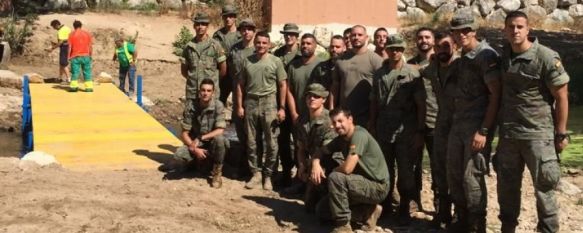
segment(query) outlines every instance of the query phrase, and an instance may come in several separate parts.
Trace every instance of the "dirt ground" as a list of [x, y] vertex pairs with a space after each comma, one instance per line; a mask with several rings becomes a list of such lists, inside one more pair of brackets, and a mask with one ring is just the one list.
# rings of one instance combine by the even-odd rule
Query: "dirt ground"
[[[165, 177], [164, 173], [154, 170], [124, 170], [114, 171], [74, 172], [55, 166], [39, 168], [28, 164], [23, 164], [14, 158], [0, 158], [0, 232], [260, 232], [328, 232], [331, 228], [320, 224], [314, 215], [305, 213], [301, 201], [295, 196], [284, 197], [276, 192], [243, 189], [244, 181], [233, 176], [233, 169], [226, 167], [223, 189], [211, 189], [204, 176], [188, 173], [181, 177]], [[171, 52], [171, 43], [183, 24], [190, 28], [190, 21], [180, 19], [174, 15], [155, 17], [132, 14], [105, 14], [87, 13], [78, 15], [55, 14], [41, 16], [25, 56], [15, 58], [8, 68], [20, 74], [35, 72], [47, 77], [57, 77], [58, 54], [56, 50], [48, 55], [42, 50], [48, 47], [56, 32], [48, 27], [50, 20], [57, 18], [69, 26], [74, 19], [80, 19], [88, 30], [95, 34], [94, 74], [107, 71], [116, 80], [117, 64], [112, 61], [113, 43], [111, 35], [122, 27], [129, 35], [137, 30], [140, 34], [138, 41], [139, 52], [138, 73], [144, 75], [144, 94], [156, 104], [150, 108], [150, 113], [165, 125], [177, 124], [182, 108], [179, 98], [183, 96], [185, 80], [180, 76], [178, 59]], [[563, 232], [583, 232], [583, 194], [569, 196], [558, 192], [561, 208], [560, 217]], [[410, 228], [395, 227], [394, 218], [386, 216], [381, 219], [381, 226], [394, 232], [432, 232], [428, 227], [428, 216], [432, 209], [429, 173], [424, 174], [423, 203], [429, 213], [415, 213], [416, 219]], [[520, 220], [519, 232], [533, 232], [536, 225], [536, 210], [531, 181], [526, 175], [523, 184], [523, 205]], [[499, 227], [495, 175], [487, 179], [489, 193], [488, 222], [490, 232], [496, 232]], [[583, 189], [583, 176], [579, 174], [573, 177], [567, 176], [563, 178]]]

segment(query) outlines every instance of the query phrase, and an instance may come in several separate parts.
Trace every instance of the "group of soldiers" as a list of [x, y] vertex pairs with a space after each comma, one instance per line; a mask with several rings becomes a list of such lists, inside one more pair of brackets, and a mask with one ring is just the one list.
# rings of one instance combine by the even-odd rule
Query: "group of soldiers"
[[[420, 28], [416, 33], [417, 55], [406, 62], [404, 53], [408, 45], [399, 34], [390, 35], [385, 28], [374, 31], [375, 50], [369, 50], [367, 29], [360, 25], [352, 26], [342, 35], [332, 36], [328, 49], [330, 59], [322, 59], [315, 53], [318, 42], [312, 33], [301, 34], [297, 24], [287, 23], [281, 32], [286, 43], [272, 54], [270, 34], [259, 30], [251, 19], [243, 19], [236, 25], [237, 9], [227, 4], [222, 11], [223, 27], [211, 36], [206, 32], [210, 21], [206, 13], [198, 13], [193, 19], [196, 35], [184, 50], [181, 69], [186, 81], [186, 101], [181, 137], [185, 145], [177, 150], [172, 167], [184, 167], [185, 163], [205, 161], [207, 157], [212, 161], [211, 186], [222, 187], [222, 166], [228, 142], [223, 135], [226, 124], [223, 104], [232, 91], [233, 113], [231, 123], [235, 124], [238, 138], [245, 148], [251, 176], [244, 186], [250, 190], [259, 186], [266, 190], [273, 190], [272, 178], [277, 171], [278, 159], [282, 166], [279, 182], [285, 188], [297, 182], [305, 191], [305, 206], [321, 219], [335, 223], [334, 232], [352, 232], [353, 226], [374, 230], [378, 218], [384, 213], [395, 212], [399, 224], [410, 224], [412, 208], [421, 209], [421, 167], [424, 144], [429, 153], [435, 211], [434, 226], [453, 232], [485, 232], [487, 195], [484, 175], [488, 175], [491, 160], [498, 179], [498, 198], [502, 232], [515, 232], [520, 211], [522, 174], [526, 164], [533, 179], [539, 219], [538, 230], [542, 232], [558, 232], [558, 207], [554, 192], [560, 176], [558, 155], [570, 142], [566, 127], [568, 109], [567, 86], [569, 79], [558, 54], [529, 36], [528, 16], [518, 10], [507, 15], [503, 32], [507, 41], [501, 55], [476, 35], [478, 26], [471, 14], [460, 11], [453, 17], [448, 31], [437, 32], [430, 28]], [[500, 137], [494, 158], [490, 158], [495, 130]], [[297, 169], [294, 178], [291, 173], [294, 165]]]

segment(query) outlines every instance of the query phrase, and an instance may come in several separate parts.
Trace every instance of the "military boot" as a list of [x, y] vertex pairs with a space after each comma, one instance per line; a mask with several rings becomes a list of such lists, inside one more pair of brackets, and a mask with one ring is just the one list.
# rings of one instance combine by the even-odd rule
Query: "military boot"
[[377, 222], [379, 218], [382, 213], [382, 206], [377, 204], [377, 205], [370, 206], [367, 213], [366, 214], [366, 219], [362, 228], [362, 230], [367, 231], [375, 231], [375, 230], [377, 226]]
[[250, 189], [254, 189], [257, 185], [261, 184], [261, 173], [259, 172], [255, 172], [252, 176], [250, 180], [245, 184], [245, 188]]
[[212, 177], [211, 182], [211, 187], [217, 188], [221, 188], [222, 186], [222, 164], [215, 164], [213, 165], [213, 169], [211, 172]]
[[264, 190], [272, 191], [273, 189], [271, 178], [272, 177], [266, 176], [265, 176], [263, 180], [263, 181], [262, 185]]
[[347, 223], [342, 223], [337, 225], [333, 230], [332, 233], [353, 233], [352, 228], [350, 224], [350, 222], [345, 222]]

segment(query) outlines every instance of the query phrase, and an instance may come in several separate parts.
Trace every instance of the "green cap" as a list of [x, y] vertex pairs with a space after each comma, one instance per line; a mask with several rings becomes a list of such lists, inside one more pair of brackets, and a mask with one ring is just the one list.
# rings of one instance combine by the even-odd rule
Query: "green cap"
[[283, 34], [292, 33], [299, 34], [300, 32], [299, 27], [294, 23], [286, 23], [282, 31], [279, 32]]
[[197, 13], [195, 17], [194, 17], [192, 21], [195, 23], [210, 23], [210, 19], [208, 14], [204, 12], [201, 12]]
[[317, 96], [324, 97], [324, 98], [328, 97], [329, 93], [326, 89], [325, 87], [318, 83], [313, 83], [308, 86], [306, 93], [307, 94], [312, 94]]
[[256, 28], [256, 24], [254, 22], [251, 18], [246, 18], [242, 20], [239, 24], [237, 28], [240, 29], [243, 27], [249, 27]]
[[222, 16], [229, 15], [237, 15], [238, 13], [238, 12], [235, 6], [231, 5], [226, 5], [222, 7]]
[[406, 48], [406, 43], [404, 39], [401, 35], [397, 34], [393, 34], [395, 35], [390, 35], [387, 41], [386, 49], [387, 48], [398, 48], [398, 47], [402, 48]]
[[475, 21], [473, 15], [463, 12], [465, 13], [458, 13], [454, 16], [450, 22], [450, 29], [452, 30], [459, 29], [470, 28], [475, 31], [478, 27], [478, 26]]

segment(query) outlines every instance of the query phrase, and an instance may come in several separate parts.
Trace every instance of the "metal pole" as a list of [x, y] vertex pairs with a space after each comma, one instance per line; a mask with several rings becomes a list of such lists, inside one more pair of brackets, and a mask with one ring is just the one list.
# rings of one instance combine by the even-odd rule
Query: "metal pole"
[[141, 107], [143, 107], [142, 96], [142, 75], [138, 75], [137, 80], [137, 104]]
[[26, 74], [23, 78], [22, 90], [23, 94], [22, 113], [22, 126], [21, 130], [22, 136], [22, 147], [21, 156], [23, 156], [27, 153], [33, 150], [33, 145], [32, 122], [31, 102], [29, 82], [29, 78]]

